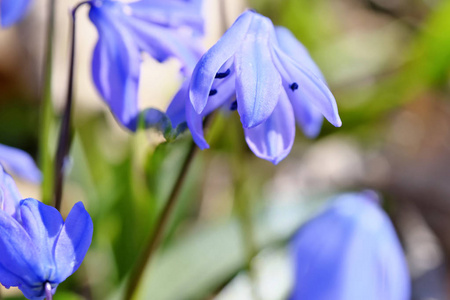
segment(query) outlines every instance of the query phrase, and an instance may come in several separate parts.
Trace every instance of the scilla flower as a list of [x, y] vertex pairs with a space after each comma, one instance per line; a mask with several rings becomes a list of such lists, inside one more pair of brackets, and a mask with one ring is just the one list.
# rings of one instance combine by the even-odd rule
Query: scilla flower
[[301, 228], [293, 241], [293, 251], [295, 271], [295, 282], [291, 300], [313, 299], [318, 300], [340, 299], [347, 300], [410, 300], [410, 282], [408, 270], [403, 252], [393, 226], [388, 217], [380, 207], [376, 195], [371, 192], [345, 194], [336, 198], [329, 208]]
[[267, 18], [253, 11], [245, 11], [235, 22], [222, 37], [200, 60], [194, 70], [190, 85], [190, 103], [186, 104], [186, 116], [188, 125], [195, 141], [200, 148], [204, 149], [209, 147], [203, 136], [202, 119], [214, 110], [220, 107], [238, 111], [245, 133], [247, 144], [256, 155], [276, 164], [288, 155], [294, 142], [296, 120], [308, 136], [318, 135], [322, 120], [322, 115], [335, 126], [341, 126], [341, 121], [338, 114], [336, 102], [319, 70], [303, 46], [287, 30], [282, 28], [275, 30], [271, 21]]
[[31, 198], [20, 201], [20, 195], [11, 177], [0, 168], [0, 203], [1, 207], [0, 214], [0, 283], [7, 288], [14, 286], [18, 287], [28, 299], [38, 300], [45, 298], [49, 299], [55, 291], [57, 286], [78, 269], [91, 243], [93, 231], [92, 220], [81, 202], [75, 204], [64, 223], [60, 213], [54, 208]]
[[0, 21], [1, 27], [8, 27], [12, 25], [21, 20], [21, 19], [25, 14], [31, 1], [29, 0], [0, 0]]
[[42, 178], [41, 172], [36, 165], [34, 161], [30, 155], [22, 150], [4, 145], [0, 143], [0, 164], [13, 174], [23, 179], [33, 183], [37, 183], [41, 182]]
[[[158, 61], [162, 62], [172, 57], [176, 58], [181, 62], [183, 73], [190, 75], [201, 54], [197, 37], [203, 34], [203, 20], [201, 16], [201, 1], [197, 0], [188, 1], [184, 0], [143, 0], [131, 3], [109, 0], [91, 1], [90, 18], [98, 30], [99, 38], [93, 54], [92, 71], [95, 84], [101, 95], [119, 122], [132, 131], [136, 130], [140, 112], [138, 106], [138, 90], [140, 74], [140, 66], [143, 52], [147, 53]], [[145, 119], [152, 117], [147, 115]]]

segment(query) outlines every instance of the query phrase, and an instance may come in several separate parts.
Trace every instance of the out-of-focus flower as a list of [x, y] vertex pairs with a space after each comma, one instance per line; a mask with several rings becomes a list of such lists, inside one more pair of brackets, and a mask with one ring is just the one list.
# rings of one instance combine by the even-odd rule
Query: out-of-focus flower
[[410, 300], [410, 281], [407, 266], [403, 252], [393, 226], [388, 217], [380, 207], [374, 192], [368, 192], [341, 195], [334, 200], [331, 206], [300, 229], [293, 241], [293, 251], [295, 271], [295, 281], [291, 299], [296, 300], [304, 299], [325, 300], [333, 299], [358, 300]]
[[3, 28], [11, 26], [22, 19], [26, 13], [29, 5], [31, 1], [29, 0], [0, 0], [0, 23]]
[[[119, 122], [132, 131], [136, 130], [139, 121], [138, 92], [142, 52], [146, 52], [161, 63], [171, 57], [177, 58], [182, 64], [182, 70], [185, 75], [190, 75], [202, 52], [198, 38], [203, 34], [203, 19], [201, 15], [201, 0], [143, 0], [131, 3], [109, 0], [91, 1], [90, 18], [98, 30], [99, 38], [93, 54], [92, 70], [94, 82], [101, 95]], [[144, 114], [144, 120], [152, 124], [157, 122], [152, 119], [154, 111], [150, 111], [148, 116]]]
[[2, 166], [0, 164], [0, 210], [12, 216], [15, 216], [19, 203], [22, 198], [19, 192], [13, 179], [9, 174], [5, 172]]
[[46, 291], [55, 293], [57, 286], [78, 269], [91, 243], [93, 231], [92, 220], [81, 202], [74, 205], [65, 222], [57, 210], [38, 201], [30, 198], [21, 201], [15, 218], [4, 211], [0, 211], [0, 283], [6, 287], [17, 286], [28, 299], [39, 300], [44, 299]]
[[[204, 138], [202, 123], [203, 117], [220, 107], [238, 111], [245, 133], [247, 144], [258, 157], [277, 163], [287, 156], [291, 149], [294, 141], [296, 119], [308, 137], [317, 136], [322, 123], [322, 115], [338, 128], [342, 124], [338, 114], [336, 102], [320, 72], [306, 50], [287, 29], [279, 28], [275, 31], [272, 22], [267, 18], [253, 11], [245, 11], [235, 22], [222, 37], [200, 60], [194, 70], [190, 85], [190, 103], [186, 103], [186, 113], [187, 123], [195, 141], [200, 148], [204, 149], [209, 147]], [[173, 114], [170, 107], [168, 114], [172, 119]], [[179, 103], [172, 103], [172, 107], [179, 107]]]
[[33, 183], [40, 183], [42, 179], [42, 174], [41, 172], [30, 155], [22, 150], [4, 145], [0, 143], [0, 164], [14, 175], [16, 175], [21, 178], [25, 180], [29, 181]]

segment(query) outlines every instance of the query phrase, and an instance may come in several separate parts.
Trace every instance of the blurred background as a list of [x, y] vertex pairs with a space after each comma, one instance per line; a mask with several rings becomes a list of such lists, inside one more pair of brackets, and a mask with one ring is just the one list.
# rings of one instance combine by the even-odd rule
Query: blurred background
[[[139, 299], [169, 300], [202, 299], [234, 300], [258, 299], [265, 300], [286, 299], [292, 284], [292, 263], [289, 256], [289, 241], [294, 232], [307, 220], [321, 209], [330, 195], [349, 190], [376, 189], [384, 198], [383, 205], [395, 224], [405, 250], [412, 278], [414, 300], [447, 300], [449, 290], [450, 222], [450, 0], [226, 0], [223, 7], [218, 0], [203, 0], [207, 35], [204, 44], [206, 50], [221, 36], [223, 24], [230, 25], [245, 8], [250, 7], [271, 18], [275, 24], [288, 27], [307, 48], [323, 72], [337, 100], [343, 126], [337, 129], [325, 122], [319, 139], [307, 140], [298, 129], [294, 147], [290, 155], [277, 166], [254, 156], [246, 146], [237, 114], [215, 116], [208, 133], [211, 148], [198, 154], [190, 171], [164, 243], [146, 272], [139, 290]], [[159, 132], [143, 131], [133, 135], [117, 125], [91, 81], [91, 58], [98, 33], [87, 17], [87, 7], [79, 11], [74, 117], [76, 133], [72, 150], [71, 171], [64, 190], [63, 216], [77, 200], [84, 202], [94, 221], [94, 241], [81, 269], [59, 287], [55, 299], [119, 299], [126, 278], [148, 237], [173, 185], [189, 146], [190, 134], [185, 134], [172, 143], [165, 143]], [[0, 143], [25, 149], [38, 160], [39, 130], [41, 119], [41, 94], [47, 0], [36, 0], [26, 19], [18, 25], [0, 32]], [[146, 55], [143, 62], [139, 106], [165, 109], [180, 85], [179, 64], [175, 59], [160, 65]], [[60, 114], [67, 85], [69, 42], [69, 11], [78, 1], [58, 0], [54, 52], [53, 104], [56, 115]], [[18, 181], [22, 196], [40, 198], [40, 187]], [[1, 290], [6, 299], [22, 299], [18, 290]], [[58, 126], [54, 123], [48, 146], [54, 150]]]

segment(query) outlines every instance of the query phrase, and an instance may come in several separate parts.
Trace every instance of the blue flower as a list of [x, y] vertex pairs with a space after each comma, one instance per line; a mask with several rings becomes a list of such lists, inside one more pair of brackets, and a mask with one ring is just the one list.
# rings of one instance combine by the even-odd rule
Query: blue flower
[[295, 281], [291, 299], [296, 300], [308, 299], [321, 300], [337, 299], [354, 300], [410, 300], [410, 281], [407, 266], [403, 252], [393, 226], [388, 217], [380, 207], [373, 192], [346, 194], [337, 197], [328, 209], [302, 227], [293, 240], [293, 251], [295, 270]]
[[235, 22], [215, 45], [200, 59], [193, 72], [189, 90], [190, 103], [186, 104], [186, 113], [187, 123], [195, 141], [200, 148], [204, 149], [209, 147], [203, 136], [202, 119], [214, 110], [220, 107], [238, 111], [245, 133], [247, 144], [257, 156], [270, 161], [276, 164], [287, 156], [291, 149], [295, 138], [295, 126], [296, 120], [307, 136], [312, 137], [318, 135], [322, 122], [322, 115], [331, 123], [338, 127], [342, 125], [338, 114], [336, 102], [325, 82], [322, 75], [304, 47], [299, 43], [287, 29], [281, 28], [274, 29], [272, 22], [267, 18], [253, 11], [245, 11]]
[[4, 145], [0, 143], [0, 164], [12, 173], [23, 179], [33, 183], [40, 183], [42, 179], [42, 175], [31, 156], [27, 153], [22, 150]]
[[17, 22], [21, 20], [26, 13], [28, 9], [29, 3], [30, 5], [30, 0], [0, 0], [0, 23], [3, 28], [11, 26]]
[[105, 0], [101, 1], [92, 1], [89, 15], [91, 20], [98, 30], [99, 38], [93, 54], [92, 70], [94, 82], [101, 95], [119, 122], [130, 130], [135, 131], [138, 124], [140, 112], [138, 106], [138, 90], [142, 52], [146, 52], [161, 63], [171, 57], [177, 58], [182, 64], [182, 73], [190, 75], [201, 54], [199, 47], [198, 37], [203, 34], [203, 20], [200, 13], [201, 1], [197, 0], [188, 1], [182, 0], [145, 0], [129, 3], [125, 3], [118, 1]]
[[57, 210], [38, 201], [30, 198], [20, 202], [15, 218], [6, 212], [0, 211], [0, 272], [0, 283], [6, 287], [17, 286], [22, 291], [26, 298], [36, 300], [44, 299], [47, 286], [54, 293], [58, 285], [78, 269], [83, 260], [92, 240], [93, 228], [92, 220], [81, 202], [74, 205], [65, 222]]

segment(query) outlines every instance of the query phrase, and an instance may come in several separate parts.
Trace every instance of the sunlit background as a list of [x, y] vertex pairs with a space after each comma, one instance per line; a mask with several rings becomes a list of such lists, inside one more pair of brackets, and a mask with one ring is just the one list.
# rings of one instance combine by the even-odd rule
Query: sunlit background
[[[325, 122], [319, 139], [308, 140], [297, 129], [296, 142], [289, 156], [277, 166], [254, 156], [246, 146], [237, 114], [216, 115], [208, 132], [211, 148], [199, 153], [189, 174], [163, 246], [147, 270], [139, 291], [139, 299], [170, 300], [201, 299], [234, 300], [259, 299], [264, 300], [287, 299], [292, 283], [292, 264], [289, 254], [289, 238], [304, 222], [321, 209], [329, 196], [345, 190], [377, 189], [384, 198], [383, 205], [395, 224], [406, 253], [413, 284], [413, 300], [446, 300], [449, 287], [447, 259], [450, 254], [450, 45], [450, 0], [228, 0], [204, 0], [207, 37], [203, 43], [207, 50], [244, 9], [250, 7], [271, 18], [275, 24], [288, 27], [307, 48], [323, 72], [337, 101], [343, 124], [342, 128], [336, 128]], [[79, 10], [74, 117], [76, 132], [70, 165], [70, 175], [64, 191], [63, 216], [78, 201], [83, 201], [94, 221], [94, 241], [80, 270], [59, 286], [55, 299], [113, 299], [119, 295], [127, 276], [154, 226], [155, 219], [167, 198], [188, 147], [190, 133], [185, 134], [172, 143], [166, 143], [157, 131], [139, 132], [133, 135], [117, 124], [92, 84], [91, 61], [97, 33], [87, 16], [87, 8]], [[34, 3], [27, 18], [18, 25], [0, 32], [0, 142], [26, 150], [38, 160], [39, 129], [41, 110], [40, 101], [47, 0], [39, 0]], [[165, 109], [180, 85], [179, 64], [175, 59], [161, 65], [144, 54], [140, 92], [140, 106]], [[53, 96], [55, 112], [60, 113], [66, 93], [69, 46], [69, 9], [79, 1], [58, 0], [54, 68]], [[18, 181], [22, 196], [40, 198], [40, 187]], [[18, 290], [2, 290], [2, 295], [9, 299], [22, 299]], [[49, 145], [54, 149], [58, 128], [56, 123]]]

